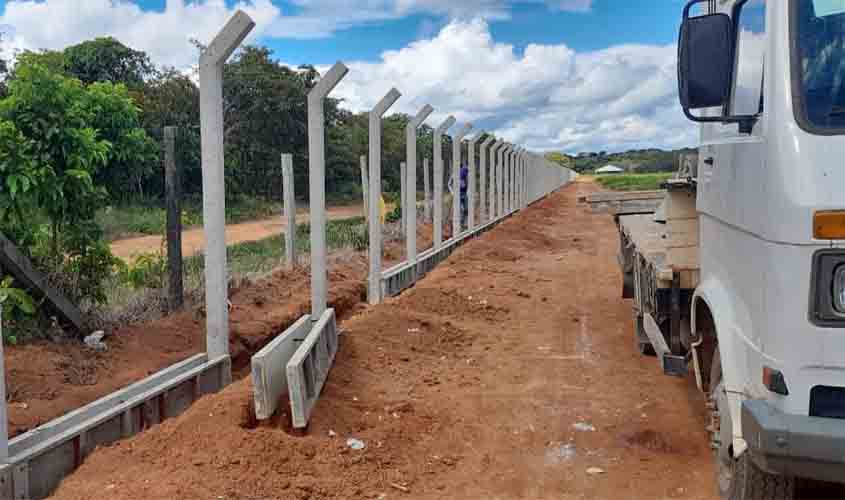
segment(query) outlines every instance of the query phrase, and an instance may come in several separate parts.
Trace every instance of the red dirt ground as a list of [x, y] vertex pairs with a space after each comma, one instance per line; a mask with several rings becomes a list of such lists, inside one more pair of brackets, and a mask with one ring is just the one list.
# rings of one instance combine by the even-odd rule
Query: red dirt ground
[[[255, 427], [250, 410], [251, 381], [246, 377], [216, 395], [204, 397], [180, 417], [167, 421], [153, 430], [94, 452], [78, 472], [66, 479], [54, 497], [65, 500], [216, 499], [609, 499], [715, 499], [713, 470], [701, 399], [690, 382], [662, 376], [653, 358], [640, 358], [633, 348], [630, 305], [620, 298], [620, 278], [616, 260], [617, 236], [612, 220], [576, 205], [577, 191], [595, 187], [576, 183], [463, 246], [416, 287], [378, 307], [360, 310], [340, 325], [344, 333], [338, 357], [305, 437], [289, 435], [278, 421]], [[353, 437], [366, 442], [364, 451], [349, 450], [345, 440]], [[282, 295], [288, 290], [269, 285], [266, 294]], [[589, 423], [596, 430], [583, 432], [572, 426]]]
[[[204, 317], [195, 311], [184, 311], [151, 323], [121, 329], [107, 339], [109, 351], [98, 353], [77, 342], [62, 345], [46, 342], [6, 349], [5, 356], [9, 400], [9, 431], [11, 436], [18, 435], [154, 373], [205, 349]], [[306, 268], [293, 271], [277, 271], [266, 281], [245, 287], [232, 294], [230, 351], [236, 371], [248, 366], [250, 356], [259, 350], [276, 335], [288, 327], [310, 308], [309, 279]], [[330, 273], [331, 287], [330, 302], [341, 317], [347, 315], [366, 298], [365, 278], [366, 262], [362, 256], [353, 254], [343, 261], [335, 262]]]

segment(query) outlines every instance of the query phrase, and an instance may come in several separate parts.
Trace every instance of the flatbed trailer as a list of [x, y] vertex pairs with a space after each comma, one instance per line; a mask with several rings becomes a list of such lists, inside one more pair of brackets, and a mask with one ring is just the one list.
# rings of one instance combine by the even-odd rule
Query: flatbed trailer
[[627, 200], [637, 198], [628, 194], [619, 198], [615, 219], [620, 235], [619, 261], [623, 274], [623, 297], [633, 299], [634, 341], [638, 350], [645, 355], [657, 355], [665, 373], [678, 376], [686, 376], [692, 342], [690, 323], [690, 306], [693, 294], [700, 280], [698, 253], [698, 216], [695, 210], [695, 182], [689, 179], [676, 179], [668, 182], [661, 203], [651, 212], [630, 212], [626, 206]]

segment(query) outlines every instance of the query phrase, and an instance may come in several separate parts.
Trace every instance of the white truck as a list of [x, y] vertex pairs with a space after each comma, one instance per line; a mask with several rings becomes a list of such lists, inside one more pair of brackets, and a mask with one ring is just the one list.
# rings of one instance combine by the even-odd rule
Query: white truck
[[[636, 344], [644, 354], [657, 354], [666, 373], [685, 376], [692, 370], [699, 388], [708, 395], [713, 417], [710, 429], [717, 458], [719, 491], [730, 500], [795, 499], [797, 479], [845, 483], [845, 0], [693, 0], [685, 7], [680, 35], [678, 69], [681, 106], [688, 118], [701, 123], [698, 165], [667, 183], [665, 200], [656, 213], [617, 210], [624, 278], [623, 295], [634, 299]], [[823, 498], [845, 498], [837, 494]]]

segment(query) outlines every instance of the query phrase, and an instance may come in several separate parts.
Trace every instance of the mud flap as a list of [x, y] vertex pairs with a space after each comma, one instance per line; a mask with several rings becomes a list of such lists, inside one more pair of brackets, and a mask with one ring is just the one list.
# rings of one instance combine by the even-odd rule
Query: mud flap
[[672, 354], [669, 348], [662, 332], [651, 314], [646, 313], [644, 316], [644, 330], [656, 353], [660, 364], [663, 370], [665, 375], [684, 377], [688, 374], [687, 357]]

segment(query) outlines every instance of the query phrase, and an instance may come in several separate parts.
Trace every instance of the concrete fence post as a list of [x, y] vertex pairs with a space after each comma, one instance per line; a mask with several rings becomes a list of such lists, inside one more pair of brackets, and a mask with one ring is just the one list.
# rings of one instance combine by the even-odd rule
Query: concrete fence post
[[514, 185], [514, 170], [517, 146], [514, 146], [511, 150], [509, 155], [507, 164], [508, 172], [506, 177], [508, 184], [506, 192], [506, 204], [508, 213], [512, 213], [514, 208], [512, 203], [513, 199]]
[[460, 189], [461, 185], [461, 180], [462, 144], [463, 140], [473, 127], [472, 123], [466, 123], [462, 129], [453, 137], [452, 185], [453, 191], [452, 214], [452, 238], [455, 239], [462, 233], [462, 222], [461, 218], [462, 206], [462, 202]]
[[490, 151], [489, 182], [489, 190], [488, 194], [489, 202], [489, 219], [492, 221], [498, 219], [497, 198], [497, 191], [496, 191], [498, 180], [497, 172], [499, 157], [501, 150], [504, 146], [504, 142], [501, 140], [497, 140], [494, 144]]
[[473, 139], [469, 141], [467, 146], [468, 154], [469, 183], [468, 188], [468, 229], [472, 230], [476, 227], [477, 195], [477, 174], [478, 170], [475, 152], [476, 152], [476, 146], [479, 142], [487, 133], [481, 130]]
[[402, 214], [400, 221], [400, 230], [403, 234], [407, 227], [407, 217], [406, 217], [408, 205], [408, 199], [410, 195], [409, 190], [407, 172], [407, 163], [403, 161], [400, 164], [400, 174], [399, 178], [400, 182], [400, 207]]
[[513, 157], [511, 161], [511, 179], [510, 200], [511, 212], [515, 212], [517, 210], [516, 201], [516, 197], [517, 187], [519, 184], [517, 174], [517, 169], [519, 165], [519, 153], [520, 149], [518, 146], [513, 153]]
[[[406, 255], [408, 263], [415, 263], [417, 259], [417, 214], [416, 210], [417, 192], [417, 143], [418, 129], [434, 110], [430, 105], [425, 105], [409, 123], [406, 128], [406, 143], [407, 183], [409, 190], [409, 197], [403, 209], [403, 216], [405, 220], [406, 240]], [[424, 163], [425, 191], [426, 212], [429, 212], [427, 207], [429, 200], [427, 170], [427, 158]]]
[[307, 98], [308, 112], [309, 174], [309, 187], [311, 279], [311, 312], [312, 322], [318, 322], [327, 308], [328, 280], [327, 266], [325, 180], [325, 128], [324, 101], [327, 96], [348, 73], [348, 68], [342, 63], [338, 62], [324, 75], [309, 93]]
[[509, 149], [509, 144], [505, 143], [499, 151], [497, 166], [497, 204], [497, 218], [501, 218], [505, 215], [504, 204], [504, 196], [503, 192], [504, 184], [504, 167], [507, 153]]
[[488, 208], [487, 187], [486, 183], [487, 177], [487, 171], [489, 148], [490, 145], [495, 142], [495, 137], [490, 136], [480, 145], [479, 152], [479, 182], [480, 188], [479, 193], [480, 209], [479, 214], [480, 220], [486, 222], [488, 219]]
[[370, 212], [369, 221], [369, 275], [368, 298], [370, 304], [375, 305], [381, 303], [382, 299], [381, 286], [382, 258], [382, 232], [381, 221], [378, 213], [379, 203], [382, 191], [381, 184], [381, 151], [382, 117], [386, 112], [402, 95], [394, 88], [389, 91], [376, 105], [369, 113], [369, 155], [370, 201], [369, 208]]
[[524, 200], [524, 184], [525, 176], [524, 178], [525, 170], [526, 152], [524, 149], [520, 157], [519, 182], [518, 202], [520, 209], [525, 209]]
[[296, 267], [297, 263], [295, 243], [297, 230], [295, 192], [293, 169], [292, 155], [288, 154], [281, 154], [283, 181], [283, 193], [284, 213], [286, 221], [285, 242], [286, 265], [288, 269], [292, 269]]
[[424, 218], [425, 222], [430, 224], [432, 221], [432, 202], [430, 181], [431, 175], [429, 163], [429, 158], [423, 158], [424, 198]]
[[513, 181], [513, 165], [515, 153], [515, 146], [512, 146], [507, 153], [505, 167], [506, 168], [505, 181], [506, 185], [504, 193], [505, 197], [505, 205], [506, 213], [509, 214], [512, 212], [512, 207], [511, 200]]
[[433, 139], [434, 167], [434, 218], [433, 222], [434, 226], [434, 249], [438, 250], [442, 247], [443, 239], [443, 176], [444, 172], [443, 155], [442, 138], [446, 131], [454, 125], [456, 121], [454, 117], [450, 116], [435, 130]]
[[[207, 353], [210, 361], [229, 355], [228, 294], [228, 281], [225, 233], [224, 129], [223, 116], [223, 92], [222, 88], [223, 68], [225, 62], [256, 25], [247, 14], [239, 9], [205, 50], [201, 54], [199, 63], [202, 177], [203, 191], [203, 218], [206, 241], [205, 258], [206, 316]], [[224, 374], [224, 385], [228, 384], [232, 376]]]
[[369, 181], [367, 159], [366, 155], [360, 155], [360, 165], [362, 189], [363, 205], [363, 212], [365, 220], [369, 220]]
[[177, 133], [176, 127], [164, 127], [165, 159], [165, 182], [167, 217], [167, 256], [169, 281], [168, 294], [168, 310], [172, 312], [181, 309], [184, 301], [182, 245], [181, 206], [181, 182], [179, 169], [175, 157], [175, 141]]

